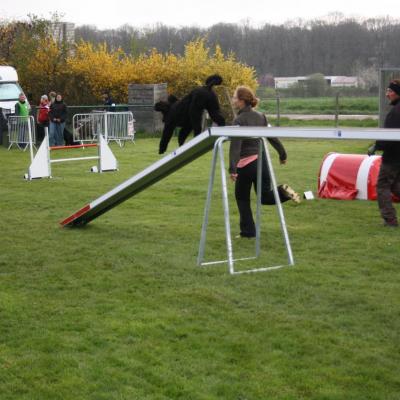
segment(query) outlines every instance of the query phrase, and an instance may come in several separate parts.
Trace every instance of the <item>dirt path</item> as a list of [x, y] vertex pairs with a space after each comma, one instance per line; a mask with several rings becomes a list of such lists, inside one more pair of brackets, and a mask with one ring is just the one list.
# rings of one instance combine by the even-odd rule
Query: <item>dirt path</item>
[[[335, 120], [335, 115], [325, 114], [281, 114], [280, 117], [282, 118], [286, 118], [300, 120]], [[360, 120], [369, 119], [378, 120], [380, 116], [376, 115], [339, 115], [339, 120], [349, 119], [354, 120]], [[276, 115], [269, 115], [272, 117], [276, 117]]]

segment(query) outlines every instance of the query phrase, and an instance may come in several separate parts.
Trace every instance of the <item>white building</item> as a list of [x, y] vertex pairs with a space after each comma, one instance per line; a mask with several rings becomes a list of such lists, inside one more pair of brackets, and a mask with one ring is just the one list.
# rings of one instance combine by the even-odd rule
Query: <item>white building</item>
[[326, 76], [325, 79], [327, 79], [329, 85], [333, 87], [358, 87], [358, 78], [353, 76]]
[[51, 23], [51, 25], [50, 32], [53, 37], [57, 43], [62, 43], [73, 44], [75, 40], [75, 25], [74, 23], [64, 22], [54, 22], [56, 23]]
[[[327, 81], [328, 86], [337, 87], [358, 87], [358, 78], [353, 76], [325, 76], [325, 80]], [[293, 85], [299, 83], [304, 82], [309, 78], [306, 76], [299, 76], [295, 77], [274, 77], [275, 83], [275, 89], [286, 89]]]

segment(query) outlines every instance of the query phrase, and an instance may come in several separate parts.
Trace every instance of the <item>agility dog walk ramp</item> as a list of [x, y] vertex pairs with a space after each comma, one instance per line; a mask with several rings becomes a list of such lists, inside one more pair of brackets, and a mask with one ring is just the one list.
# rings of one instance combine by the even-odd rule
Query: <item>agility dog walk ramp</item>
[[400, 140], [400, 131], [396, 129], [367, 129], [347, 128], [343, 129], [335, 128], [279, 128], [226, 126], [228, 127], [213, 127], [204, 132], [134, 176], [129, 179], [102, 196], [88, 204], [59, 223], [63, 226], [73, 226], [84, 225], [138, 193], [191, 162], [212, 149], [215, 142], [219, 137], [260, 138], [276, 137], [283, 138], [311, 139], [368, 140]]
[[[283, 235], [288, 255], [288, 265], [294, 265], [293, 257], [284, 216], [276, 186], [275, 176], [266, 141], [265, 139], [274, 137], [302, 139], [377, 140], [390, 140], [400, 141], [400, 130], [394, 129], [335, 129], [299, 128], [231, 127], [210, 128], [190, 141], [110, 191], [82, 208], [64, 220], [59, 223], [63, 226], [79, 226], [84, 225], [131, 197], [203, 155], [214, 147], [212, 165], [199, 249], [198, 265], [203, 266], [228, 262], [230, 274], [238, 274], [273, 270], [284, 266], [274, 266], [238, 271], [234, 270], [234, 261], [241, 261], [233, 256], [229, 217], [228, 194], [226, 182], [226, 172], [224, 162], [223, 142], [232, 138], [258, 138], [264, 149], [269, 167]], [[207, 262], [203, 262], [208, 218], [208, 214], [218, 154], [220, 159], [227, 251], [227, 260]], [[242, 260], [258, 258], [260, 247], [260, 196], [258, 193], [257, 202], [256, 256]], [[261, 157], [259, 153], [258, 170], [258, 184], [261, 176]]]
[[206, 131], [199, 135], [169, 154], [108, 192], [85, 206], [59, 223], [65, 227], [84, 225], [133, 196], [196, 159], [213, 148], [213, 146], [218, 137], [211, 135], [210, 131]]

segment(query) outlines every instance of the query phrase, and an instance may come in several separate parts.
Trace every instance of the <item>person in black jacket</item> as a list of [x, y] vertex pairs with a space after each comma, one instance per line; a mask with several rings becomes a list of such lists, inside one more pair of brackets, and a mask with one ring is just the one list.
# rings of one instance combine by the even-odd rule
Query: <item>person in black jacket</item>
[[[234, 138], [231, 140], [229, 153], [230, 161], [229, 171], [231, 179], [235, 182], [235, 196], [240, 216], [240, 237], [244, 237], [251, 238], [256, 236], [256, 229], [252, 213], [250, 200], [251, 190], [253, 186], [257, 192], [257, 162], [260, 143], [259, 139], [248, 139]], [[258, 101], [251, 89], [244, 86], [240, 86], [236, 90], [232, 100], [233, 105], [238, 111], [238, 115], [234, 121], [234, 125], [245, 126], [268, 126], [268, 122], [265, 115], [253, 109], [257, 105]], [[262, 158], [261, 197], [261, 203], [264, 205], [272, 205], [276, 203], [274, 193], [271, 186], [270, 176], [265, 154], [263, 151]], [[284, 184], [277, 187], [281, 203], [292, 199], [295, 203], [300, 203], [300, 196], [288, 184]], [[281, 164], [286, 164], [287, 160], [287, 154], [280, 140], [276, 138], [268, 138], [268, 140], [278, 153]]]
[[179, 100], [174, 96], [169, 96], [168, 101], [161, 101], [155, 104], [154, 109], [162, 113], [163, 117], [164, 127], [161, 140], [159, 146], [159, 154], [164, 153], [176, 127], [180, 127], [178, 139], [179, 147], [183, 144], [190, 133], [193, 129], [195, 136], [201, 133], [202, 117], [203, 111], [206, 109], [210, 117], [218, 126], [225, 126], [225, 120], [221, 113], [218, 98], [212, 89], [214, 85], [219, 85], [224, 81], [220, 75], [216, 74], [208, 77], [205, 82], [204, 86], [193, 89], [188, 95]]
[[[383, 150], [382, 158], [382, 162], [379, 173], [377, 184], [377, 194], [379, 210], [384, 221], [384, 226], [391, 227], [398, 227], [398, 222], [395, 208], [392, 203], [392, 193], [400, 197], [400, 141], [376, 141], [375, 146], [369, 149], [368, 155], [372, 154], [377, 150]], [[384, 123], [384, 128], [400, 128], [400, 80], [392, 80], [386, 91], [386, 95], [392, 107], [386, 116]]]
[[106, 106], [105, 111], [111, 112], [115, 112], [116, 110], [116, 105], [113, 99], [110, 94], [111, 93], [105, 92], [102, 97], [103, 97], [103, 104]]
[[49, 114], [50, 127], [49, 128], [49, 146], [60, 146], [64, 145], [64, 133], [65, 123], [67, 116], [67, 107], [63, 101], [62, 95], [58, 93], [56, 96], [54, 103], [51, 104]]

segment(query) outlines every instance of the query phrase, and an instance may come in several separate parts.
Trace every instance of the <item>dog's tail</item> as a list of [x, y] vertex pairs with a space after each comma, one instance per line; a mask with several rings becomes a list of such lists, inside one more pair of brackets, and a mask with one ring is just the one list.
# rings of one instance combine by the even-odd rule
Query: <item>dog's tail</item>
[[220, 85], [221, 85], [223, 81], [223, 79], [220, 74], [215, 74], [208, 77], [207, 78], [205, 82], [205, 84], [210, 90], [213, 86]]

